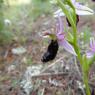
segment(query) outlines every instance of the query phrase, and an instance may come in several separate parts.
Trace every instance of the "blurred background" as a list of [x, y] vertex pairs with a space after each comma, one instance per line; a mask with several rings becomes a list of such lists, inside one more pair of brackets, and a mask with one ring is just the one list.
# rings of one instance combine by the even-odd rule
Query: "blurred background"
[[[47, 19], [48, 23], [51, 19], [52, 21], [53, 13], [58, 7], [55, 5], [50, 4], [49, 0], [3, 0], [3, 4], [1, 1], [2, 6], [1, 4], [2, 7], [1, 12], [2, 10], [3, 19], [4, 20], [6, 25], [5, 26], [5, 30], [3, 34], [1, 35], [5, 34], [7, 36], [5, 37], [0, 37], [0, 44], [4, 44], [2, 43], [5, 42], [9, 41], [8, 44], [9, 44], [10, 40], [11, 42], [13, 38], [11, 37], [15, 36], [16, 37], [15, 39], [20, 41], [23, 42], [27, 40], [27, 38], [25, 34], [26, 33], [28, 34], [29, 32], [33, 33], [32, 32], [38, 31], [39, 34], [40, 29], [37, 29], [41, 26], [41, 27], [42, 29], [43, 25], [42, 26], [41, 25], [43, 21], [44, 21], [45, 24], [44, 18], [46, 19], [47, 17], [48, 21]], [[77, 0], [93, 9], [94, 11], [95, 9], [95, 3], [90, 0]], [[82, 17], [85, 23], [86, 20], [87, 22], [86, 24], [92, 23], [91, 28], [93, 27], [94, 19], [93, 21], [94, 17], [92, 16], [86, 16], [84, 20], [84, 17]], [[51, 24], [52, 25], [47, 25], [47, 27], [53, 25]], [[80, 25], [81, 27], [81, 24]]]

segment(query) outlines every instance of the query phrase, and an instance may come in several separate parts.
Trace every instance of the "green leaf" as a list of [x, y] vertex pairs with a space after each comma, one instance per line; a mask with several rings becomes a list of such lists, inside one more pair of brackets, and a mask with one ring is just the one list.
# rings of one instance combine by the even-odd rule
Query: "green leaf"
[[85, 26], [82, 31], [84, 33], [83, 37], [83, 41], [86, 43], [88, 43], [90, 39], [90, 38], [92, 35], [91, 34], [91, 30], [92, 32], [91, 28], [90, 28], [86, 26]]
[[70, 41], [68, 42], [72, 44], [74, 39], [73, 34], [72, 36], [71, 32], [68, 32], [67, 40]]
[[[74, 29], [76, 29], [76, 25], [74, 19], [73, 21], [73, 17], [70, 11], [68, 11], [68, 10], [65, 5], [65, 4], [60, 1], [62, 0], [57, 0], [57, 2], [59, 6], [65, 14], [73, 28]], [[74, 13], [74, 12], [73, 11], [73, 13]]]
[[74, 11], [75, 9], [71, 1], [72, 0], [65, 0], [66, 4], [67, 3]]
[[67, 4], [71, 7], [70, 12], [74, 21], [74, 22], [76, 26], [76, 13], [75, 8], [72, 3], [71, 0], [66, 0]]
[[82, 69], [83, 67], [83, 72], [88, 73], [89, 69], [89, 65], [88, 61], [86, 57], [86, 55], [84, 55], [83, 58]]

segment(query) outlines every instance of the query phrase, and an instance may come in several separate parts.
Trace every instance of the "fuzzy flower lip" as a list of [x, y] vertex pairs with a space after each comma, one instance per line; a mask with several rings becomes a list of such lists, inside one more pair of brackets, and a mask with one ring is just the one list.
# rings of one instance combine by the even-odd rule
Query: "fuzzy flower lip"
[[55, 36], [56, 39], [54, 40], [57, 40], [59, 45], [62, 46], [65, 50], [74, 55], [77, 56], [77, 55], [72, 45], [70, 44], [69, 43], [66, 39], [65, 36], [65, 34], [62, 21], [60, 16], [58, 16], [58, 25], [56, 26], [56, 30], [55, 34], [53, 34], [50, 32], [49, 32], [44, 35], [49, 35], [51, 38]]
[[[95, 12], [91, 9], [84, 5], [80, 4], [81, 3], [74, 1], [76, 0], [71, 0], [73, 5], [74, 5], [76, 12], [77, 15], [91, 15], [95, 14]], [[55, 12], [54, 13], [54, 17], [58, 17], [58, 15], [62, 16], [66, 16], [65, 15], [62, 11], [63, 10], [59, 9]], [[67, 9], [69, 9], [69, 6], [66, 5]]]
[[88, 50], [86, 54], [87, 58], [92, 58], [95, 54], [95, 41], [92, 37], [92, 39], [90, 39], [90, 43], [89, 47], [90, 45], [90, 50]]

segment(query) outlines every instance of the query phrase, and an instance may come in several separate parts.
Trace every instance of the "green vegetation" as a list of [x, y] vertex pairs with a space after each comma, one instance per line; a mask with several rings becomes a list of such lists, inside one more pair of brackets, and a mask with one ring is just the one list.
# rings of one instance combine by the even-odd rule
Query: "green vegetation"
[[[13, 0], [15, 1], [11, 0], [4, 0], [4, 3], [3, 0], [0, 3], [0, 8], [1, 6], [0, 13], [0, 30], [3, 30], [1, 31], [0, 32], [0, 43], [10, 43], [14, 37], [18, 39], [19, 41], [19, 42], [23, 43], [27, 40], [26, 39], [24, 34], [23, 36], [24, 32], [28, 32], [33, 29], [32, 28], [33, 21], [37, 19], [38, 17], [43, 15], [44, 14], [48, 15], [49, 14], [52, 12], [52, 8], [50, 2], [49, 4], [49, 0], [19, 0], [17, 1]], [[4, 24], [4, 20], [6, 19], [10, 20], [11, 24], [12, 25], [6, 26]]]
[[3, 0], [0, 0], [0, 44], [9, 43], [10, 42], [12, 37], [12, 33], [11, 33], [5, 29], [4, 18], [4, 4]]
[[91, 31], [90, 27], [85, 26], [83, 29], [83, 33], [84, 33], [83, 37], [83, 41], [86, 43], [88, 43], [90, 40], [91, 35]]
[[49, 14], [53, 11], [50, 10], [52, 10], [51, 3], [50, 5], [49, 0], [32, 0], [32, 7], [33, 5], [32, 10], [33, 19], [35, 20], [35, 19], [43, 14]]

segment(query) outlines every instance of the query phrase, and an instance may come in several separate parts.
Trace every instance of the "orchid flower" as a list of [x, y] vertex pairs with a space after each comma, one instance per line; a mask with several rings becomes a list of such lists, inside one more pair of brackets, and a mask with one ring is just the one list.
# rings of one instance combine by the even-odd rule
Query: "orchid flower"
[[72, 45], [70, 44], [69, 43], [65, 38], [65, 34], [62, 21], [60, 15], [58, 18], [58, 23], [57, 27], [56, 32], [57, 33], [53, 34], [51, 32], [45, 33], [48, 35], [52, 38], [56, 38], [53, 40], [57, 40], [59, 45], [63, 47], [65, 50], [74, 55], [77, 55]]
[[[91, 9], [84, 5], [80, 4], [81, 3], [74, 1], [76, 0], [71, 0], [72, 3], [75, 8], [76, 12], [76, 15], [93, 15], [95, 12]], [[65, 14], [61, 11], [63, 10], [59, 9], [55, 12], [54, 13], [54, 17], [58, 17], [58, 15], [61, 16], [65, 16]], [[70, 6], [66, 5], [67, 9], [69, 9], [69, 7]]]
[[94, 39], [90, 39], [90, 50], [88, 50], [86, 54], [87, 58], [92, 58], [95, 54], [95, 40]]

